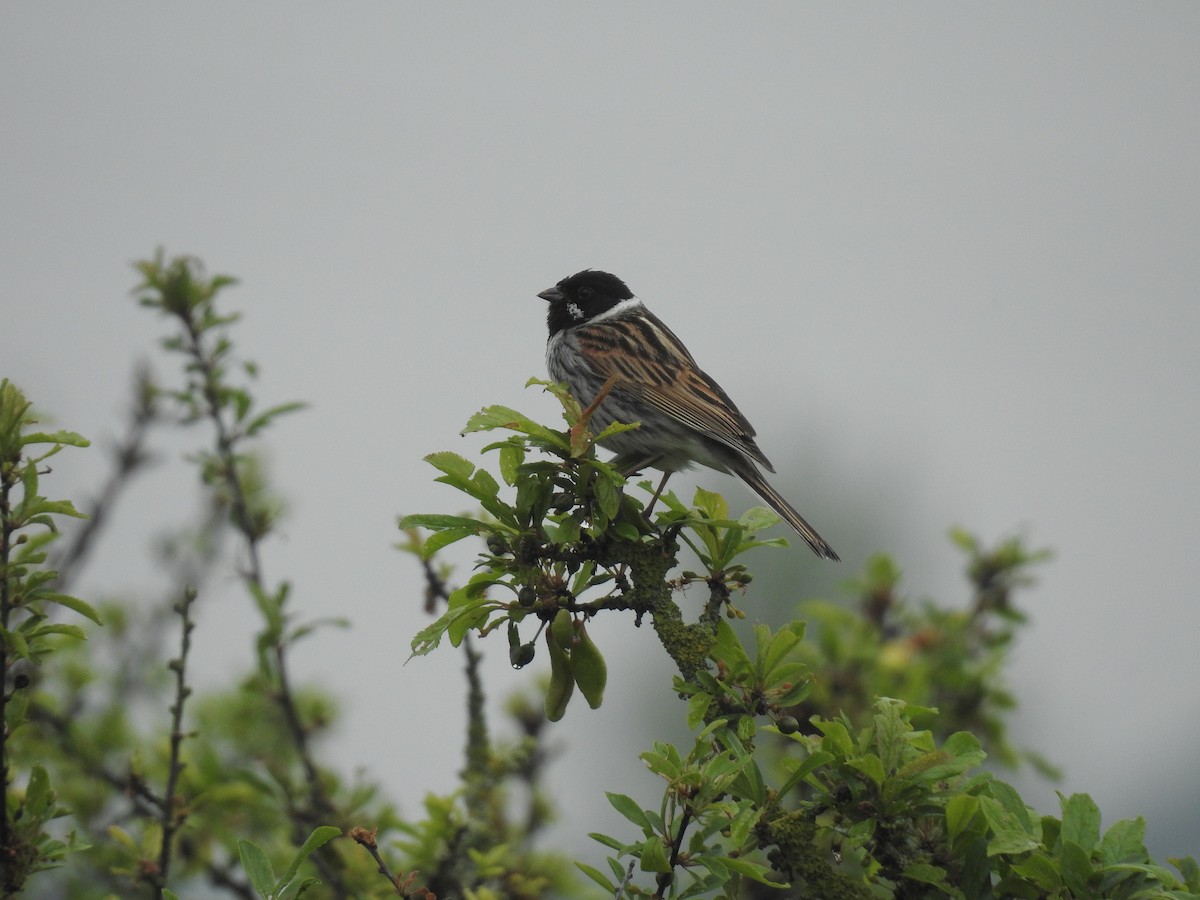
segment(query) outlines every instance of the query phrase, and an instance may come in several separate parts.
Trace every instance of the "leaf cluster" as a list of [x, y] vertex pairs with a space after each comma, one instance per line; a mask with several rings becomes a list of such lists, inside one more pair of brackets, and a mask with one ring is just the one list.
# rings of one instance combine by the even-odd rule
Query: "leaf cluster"
[[[337, 724], [337, 705], [319, 685], [294, 683], [288, 666], [296, 647], [332, 622], [299, 622], [291, 608], [292, 582], [267, 579], [258, 549], [274, 532], [282, 508], [253, 447], [266, 428], [299, 403], [260, 407], [250, 385], [258, 366], [239, 362], [219, 296], [233, 279], [206, 276], [197, 260], [160, 254], [140, 264], [140, 302], [164, 315], [174, 328], [163, 347], [182, 361], [183, 383], [168, 389], [142, 382], [139, 398], [166, 397], [185, 425], [206, 428], [208, 439], [189, 457], [213, 501], [201, 526], [172, 541], [170, 598], [135, 610], [128, 598], [93, 606], [65, 593], [46, 556], [60, 519], [78, 516], [72, 504], [41, 496], [45, 460], [65, 446], [86, 446], [73, 432], [38, 432], [23, 394], [0, 382], [0, 667], [2, 671], [0, 894], [79, 896], [402, 897], [526, 898], [583, 896], [579, 874], [612, 897], [921, 897], [1200, 898], [1200, 867], [1189, 857], [1162, 866], [1147, 855], [1141, 818], [1101, 826], [1100, 812], [1085, 794], [1062, 797], [1058, 815], [1039, 814], [982, 764], [986, 756], [1015, 763], [1002, 726], [1013, 701], [999, 679], [1021, 617], [1012, 598], [1044, 555], [1011, 540], [990, 549], [961, 530], [952, 535], [967, 557], [968, 604], [956, 611], [904, 597], [896, 564], [876, 556], [852, 586], [859, 610], [815, 600], [803, 607], [807, 621], [753, 625], [739, 606], [754, 580], [744, 553], [785, 542], [760, 535], [777, 520], [758, 508], [735, 518], [720, 495], [700, 488], [690, 504], [639, 481], [597, 455], [597, 442], [632, 423], [591, 433], [589, 414], [562, 386], [533, 380], [562, 401], [565, 428], [551, 428], [506, 407], [486, 407], [465, 428], [498, 435], [485, 449], [494, 470], [447, 451], [428, 456], [436, 475], [476, 512], [405, 516], [403, 546], [421, 559], [427, 608], [439, 618], [412, 641], [414, 657], [451, 643], [465, 658], [468, 723], [461, 779], [402, 818], [371, 783], [342, 775], [322, 757], [323, 737]], [[673, 684], [692, 737], [679, 745], [655, 739], [640, 759], [662, 786], [648, 801], [629, 790], [606, 793], [625, 824], [594, 837], [606, 856], [602, 865], [576, 864], [534, 846], [552, 811], [541, 780], [550, 758], [546, 739], [577, 693], [594, 709], [603, 701], [608, 667], [587, 626], [602, 614], [649, 621], [678, 672]], [[238, 574], [261, 625], [247, 640], [247, 666], [223, 689], [194, 692], [189, 682], [190, 611], [222, 536], [236, 544]], [[507, 705], [516, 739], [493, 738], [486, 712], [484, 639], [503, 630], [510, 664], [522, 668], [542, 652], [550, 659], [550, 681], [532, 683]], [[458, 588], [438, 551], [467, 538], [480, 540], [474, 573]], [[417, 727], [413, 737], [443, 752], [445, 736]], [[688, 588], [705, 594], [688, 615], [678, 598]], [[92, 627], [57, 621], [55, 611], [80, 614]], [[685, 546], [700, 562], [696, 572], [678, 566]], [[179, 630], [179, 651], [165, 652], [168, 633]]]
[[[409, 548], [427, 563], [449, 543], [477, 535], [486, 543], [468, 583], [448, 595], [448, 610], [413, 641], [414, 655], [431, 652], [445, 636], [456, 645], [507, 624], [511, 662], [520, 667], [533, 657], [534, 642], [520, 630], [530, 619], [546, 634], [551, 666], [545, 713], [552, 722], [562, 717], [574, 686], [567, 647], [575, 626], [596, 615], [623, 611], [650, 617], [680, 673], [674, 682], [695, 737], [690, 750], [659, 741], [640, 758], [665, 783], [658, 806], [644, 806], [628, 794], [609, 792], [609, 803], [630, 823], [632, 835], [593, 834], [610, 852], [607, 871], [581, 862], [579, 868], [608, 894], [618, 897], [1037, 897], [1193, 897], [1196, 887], [1192, 860], [1177, 860], [1178, 875], [1148, 860], [1137, 821], [1116, 822], [1101, 840], [1095, 828], [1080, 837], [1079, 810], [1095, 808], [1084, 794], [1064, 799], [1063, 819], [1035, 815], [1009, 785], [979, 768], [989, 747], [1005, 762], [1019, 759], [1004, 738], [1003, 715], [1013, 704], [998, 678], [1021, 617], [1011, 598], [1046, 552], [1029, 552], [1015, 539], [989, 549], [961, 529], [951, 535], [968, 556], [969, 607], [958, 612], [911, 602], [899, 592], [900, 570], [885, 556], [874, 557], [851, 587], [859, 595], [861, 612], [817, 600], [804, 606], [817, 635], [806, 639], [805, 622], [755, 626], [744, 636], [726, 620], [744, 618], [730, 596], [753, 580], [739, 556], [754, 547], [781, 544], [756, 535], [776, 520], [757, 509], [733, 521], [723, 498], [701, 488], [690, 508], [668, 493], [653, 519], [622, 476], [597, 457], [585, 414], [559, 387], [537, 382], [562, 398], [567, 429], [551, 430], [508, 408], [489, 407], [471, 419], [466, 430], [510, 430], [516, 434], [485, 448], [500, 453], [501, 481], [462, 457], [444, 452], [427, 457], [442, 481], [481, 504], [481, 516], [405, 516]], [[696, 623], [683, 624], [676, 592], [699, 581], [709, 588], [709, 600]], [[696, 552], [704, 571], [675, 573], [677, 550], [684, 542]]]
[[48, 545], [58, 536], [58, 517], [83, 517], [68, 500], [49, 500], [39, 492], [44, 462], [67, 446], [86, 447], [89, 442], [69, 430], [48, 433], [32, 429], [38, 423], [30, 402], [16, 385], [5, 379], [0, 380], [0, 874], [0, 889], [5, 895], [19, 891], [32, 874], [58, 864], [65, 855], [69, 844], [49, 833], [49, 823], [63, 814], [45, 766], [32, 766], [23, 785], [14, 779], [12, 739], [29, 721], [30, 676], [63, 639], [78, 640], [85, 636], [81, 626], [52, 620], [53, 607], [64, 607], [99, 625], [100, 619], [91, 605], [56, 588], [57, 573], [45, 565]]

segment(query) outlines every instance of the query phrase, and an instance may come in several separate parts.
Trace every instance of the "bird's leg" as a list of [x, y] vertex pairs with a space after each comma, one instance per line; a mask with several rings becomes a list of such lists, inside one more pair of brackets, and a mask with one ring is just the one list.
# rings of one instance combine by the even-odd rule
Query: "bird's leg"
[[665, 471], [662, 478], [652, 496], [649, 503], [644, 509], [643, 514], [647, 521], [650, 522], [650, 515], [657, 501], [665, 488], [667, 481], [673, 472]]
[[[630, 479], [642, 470], [653, 467], [663, 457], [659, 455], [637, 455], [627, 454], [615, 457], [612, 461], [613, 466], [621, 472], [626, 479]], [[648, 504], [643, 511], [643, 516], [649, 524], [650, 515], [666, 484], [671, 472], [665, 471], [663, 477]]]

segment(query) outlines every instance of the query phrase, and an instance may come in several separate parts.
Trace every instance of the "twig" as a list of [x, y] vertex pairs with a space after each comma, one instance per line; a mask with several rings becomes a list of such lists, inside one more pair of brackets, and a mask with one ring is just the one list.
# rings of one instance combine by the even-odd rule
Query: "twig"
[[437, 572], [429, 559], [423, 559], [422, 564], [426, 580], [425, 603], [425, 612], [430, 615], [436, 614], [438, 600], [448, 602], [451, 591]]
[[174, 607], [181, 620], [181, 645], [179, 657], [169, 663], [169, 668], [174, 672], [176, 685], [174, 702], [170, 709], [172, 717], [167, 781], [163, 798], [161, 816], [162, 840], [158, 864], [157, 882], [160, 893], [168, 881], [174, 836], [187, 814], [176, 814], [176, 786], [184, 765], [180, 759], [181, 746], [185, 736], [182, 729], [184, 703], [191, 691], [186, 682], [186, 666], [194, 624], [190, 617], [190, 607], [197, 597], [195, 589], [186, 588], [181, 599]]
[[378, 872], [386, 878], [399, 897], [406, 898], [435, 898], [427, 888], [421, 887], [413, 888], [418, 873], [414, 870], [406, 875], [402, 872], [394, 876], [377, 850], [377, 830], [357, 827], [350, 830], [350, 837], [368, 851], [378, 867]]
[[685, 803], [676, 836], [672, 841], [670, 858], [668, 862], [670, 870], [659, 875], [657, 888], [653, 900], [660, 900], [665, 896], [665, 892], [673, 881], [674, 870], [679, 863], [679, 859], [685, 833], [691, 818], [691, 807]]
[[466, 787], [465, 801], [468, 815], [479, 821], [484, 821], [487, 815], [487, 794], [490, 747], [485, 706], [485, 698], [480, 671], [481, 655], [475, 648], [467, 635], [463, 642], [466, 659], [465, 669], [468, 685], [467, 711], [468, 715], [467, 738], [465, 752], [465, 768], [463, 776]]
[[[216, 433], [216, 452], [220, 475], [229, 492], [233, 522], [245, 541], [248, 566], [242, 577], [254, 591], [267, 595], [259, 550], [260, 534], [254, 523], [244, 485], [238, 471], [235, 446], [242, 435], [233, 433], [225, 421], [221, 374], [204, 344], [201, 330], [197, 328], [193, 308], [176, 312], [186, 334], [185, 352], [191, 357], [205, 405], [204, 414], [212, 423]], [[307, 781], [310, 810], [298, 817], [308, 825], [317, 824], [320, 819], [333, 814], [336, 808], [326, 791], [308, 742], [308, 732], [299, 713], [288, 675], [286, 663], [286, 644], [281, 635], [275, 639], [273, 650], [277, 682], [275, 694]], [[313, 855], [315, 865], [334, 896], [340, 898], [349, 896], [349, 891], [336, 864], [336, 853], [328, 845]]]
[[378, 867], [378, 872], [386, 878], [398, 895], [405, 896], [400, 888], [397, 877], [393, 875], [379, 853], [377, 845], [377, 829], [370, 830], [359, 827], [351, 829], [350, 835], [353, 840], [368, 851]]
[[626, 890], [632, 881], [635, 869], [637, 864], [637, 860], [630, 860], [624, 877], [614, 893], [614, 900], [622, 900]]
[[70, 541], [62, 552], [56, 556], [53, 567], [57, 572], [58, 589], [67, 593], [68, 586], [88, 556], [98, 535], [106, 524], [120, 494], [127, 487], [136, 471], [147, 463], [149, 456], [144, 447], [150, 426], [157, 420], [156, 391], [147, 370], [142, 366], [135, 374], [135, 399], [125, 434], [113, 451], [114, 468], [91, 509], [88, 518], [73, 532]]
[[[145, 781], [131, 773], [119, 774], [89, 759], [88, 753], [80, 753], [71, 730], [72, 716], [55, 713], [37, 704], [30, 704], [29, 721], [45, 725], [58, 736], [63, 753], [76, 761], [82, 774], [115, 789], [129, 798], [133, 815], [143, 819], [161, 822], [166, 802], [149, 788]], [[258, 896], [249, 885], [233, 878], [229, 871], [210, 861], [205, 863], [204, 868], [210, 882], [245, 900], [253, 900]]]

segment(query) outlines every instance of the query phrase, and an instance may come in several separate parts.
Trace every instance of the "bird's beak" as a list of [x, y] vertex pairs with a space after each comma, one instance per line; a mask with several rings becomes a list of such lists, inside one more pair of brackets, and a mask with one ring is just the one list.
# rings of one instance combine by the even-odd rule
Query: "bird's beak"
[[539, 293], [537, 296], [549, 302], [561, 301], [564, 297], [560, 289], [556, 285]]

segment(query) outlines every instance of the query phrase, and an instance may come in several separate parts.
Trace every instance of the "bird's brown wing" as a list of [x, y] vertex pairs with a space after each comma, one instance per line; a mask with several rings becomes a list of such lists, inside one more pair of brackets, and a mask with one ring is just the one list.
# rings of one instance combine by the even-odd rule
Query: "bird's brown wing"
[[596, 373], [603, 379], [614, 378], [614, 388], [651, 405], [685, 425], [744, 454], [769, 470], [775, 471], [754, 441], [755, 430], [721, 387], [697, 365], [688, 350], [661, 320], [643, 308], [631, 314], [588, 324], [574, 329], [580, 351]]

